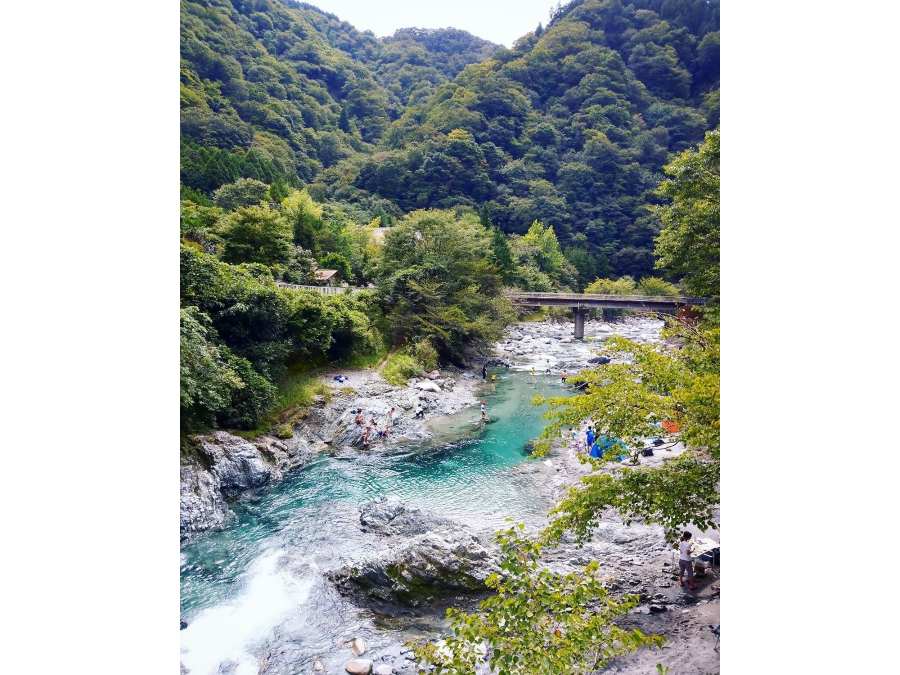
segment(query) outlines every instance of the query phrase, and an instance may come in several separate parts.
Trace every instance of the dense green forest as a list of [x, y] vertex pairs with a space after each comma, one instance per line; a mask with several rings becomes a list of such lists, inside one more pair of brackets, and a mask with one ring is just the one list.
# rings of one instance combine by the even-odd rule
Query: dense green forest
[[[181, 58], [182, 420], [187, 429], [211, 426], [259, 430], [274, 406], [289, 404], [292, 382], [316, 363], [374, 361], [397, 348], [420, 365], [433, 359], [459, 362], [497, 336], [515, 314], [499, 292], [506, 285], [544, 291], [565, 288], [609, 292], [677, 293], [691, 260], [673, 261], [654, 276], [654, 244], [667, 216], [659, 207], [673, 199], [661, 186], [664, 164], [718, 126], [719, 59], [718, 2], [695, 0], [573, 0], [508, 50], [456, 29], [404, 29], [380, 39], [312, 6], [275, 0], [183, 0], [181, 7]], [[319, 267], [339, 270], [343, 281], [370, 289], [352, 296], [326, 297], [279, 286], [275, 282], [310, 283]]]

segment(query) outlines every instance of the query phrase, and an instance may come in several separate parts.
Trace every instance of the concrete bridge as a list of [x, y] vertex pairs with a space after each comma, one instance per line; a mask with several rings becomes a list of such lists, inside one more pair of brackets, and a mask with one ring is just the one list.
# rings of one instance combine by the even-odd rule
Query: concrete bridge
[[558, 293], [545, 293], [522, 291], [506, 292], [507, 297], [515, 304], [522, 306], [559, 306], [572, 307], [575, 321], [574, 335], [575, 339], [583, 339], [585, 315], [588, 309], [614, 309], [674, 314], [683, 309], [693, 306], [705, 305], [705, 298], [679, 296], [673, 297], [667, 296], [614, 295], [602, 294]]

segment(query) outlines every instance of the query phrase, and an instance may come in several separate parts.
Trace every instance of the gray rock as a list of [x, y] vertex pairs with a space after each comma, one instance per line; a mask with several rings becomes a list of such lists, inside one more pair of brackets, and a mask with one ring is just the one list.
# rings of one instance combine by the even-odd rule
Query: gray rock
[[226, 504], [220, 489], [219, 479], [207, 470], [193, 463], [181, 465], [180, 474], [180, 527], [181, 537], [185, 538], [202, 531], [220, 529], [229, 523], [233, 516]]
[[374, 667], [373, 671], [373, 675], [393, 675], [393, 669], [391, 665], [387, 664], [379, 664]]
[[248, 441], [223, 431], [217, 431], [211, 436], [197, 437], [199, 451], [205, 455], [211, 465], [211, 473], [218, 479], [222, 494], [227, 498], [232, 498], [250, 489], [262, 487], [281, 478], [281, 472], [273, 465], [264, 459], [259, 449]]
[[[424, 516], [429, 524], [427, 531], [383, 550], [370, 558], [348, 564], [325, 574], [342, 593], [363, 601], [384, 602], [414, 607], [430, 604], [433, 599], [450, 595], [480, 593], [486, 591], [485, 578], [498, 569], [493, 554], [464, 526], [447, 522], [443, 523], [431, 516]], [[421, 530], [421, 526], [404, 523], [404, 527]], [[389, 520], [385, 527], [393, 528], [393, 522]], [[424, 515], [411, 512], [419, 519]]]
[[437, 393], [441, 392], [441, 387], [434, 382], [428, 380], [424, 380], [418, 382], [414, 385], [416, 389]]
[[352, 675], [369, 675], [372, 673], [373, 663], [370, 659], [362, 659], [356, 658], [347, 662], [344, 670]]
[[451, 525], [451, 521], [440, 517], [425, 513], [417, 509], [410, 509], [396, 495], [381, 497], [364, 505], [360, 511], [360, 522], [363, 531], [376, 533], [388, 536], [395, 535], [413, 536], [423, 534], [438, 527]]

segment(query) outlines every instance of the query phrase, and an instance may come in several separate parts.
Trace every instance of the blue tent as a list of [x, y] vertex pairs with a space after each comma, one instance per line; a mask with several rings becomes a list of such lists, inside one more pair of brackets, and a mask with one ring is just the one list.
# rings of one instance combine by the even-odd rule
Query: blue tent
[[619, 448], [622, 453], [627, 452], [627, 446], [619, 439], [603, 435], [600, 435], [590, 448], [590, 456], [597, 458], [602, 457], [606, 451], [615, 448]]

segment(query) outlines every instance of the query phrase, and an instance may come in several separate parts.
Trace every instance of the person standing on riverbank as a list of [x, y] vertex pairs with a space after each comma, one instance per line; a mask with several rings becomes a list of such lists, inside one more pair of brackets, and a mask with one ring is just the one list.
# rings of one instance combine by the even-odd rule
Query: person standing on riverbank
[[486, 380], [487, 379], [487, 375], [486, 362], [482, 367], [482, 376], [483, 380]]
[[482, 423], [487, 421], [486, 408], [486, 403], [483, 399], [481, 402], [480, 408], [481, 414], [481, 419]]
[[682, 535], [679, 547], [679, 584], [684, 586], [683, 576], [686, 576], [688, 589], [692, 591], [696, 589], [694, 578], [693, 562], [691, 552], [691, 542], [692, 534], [686, 530]]

